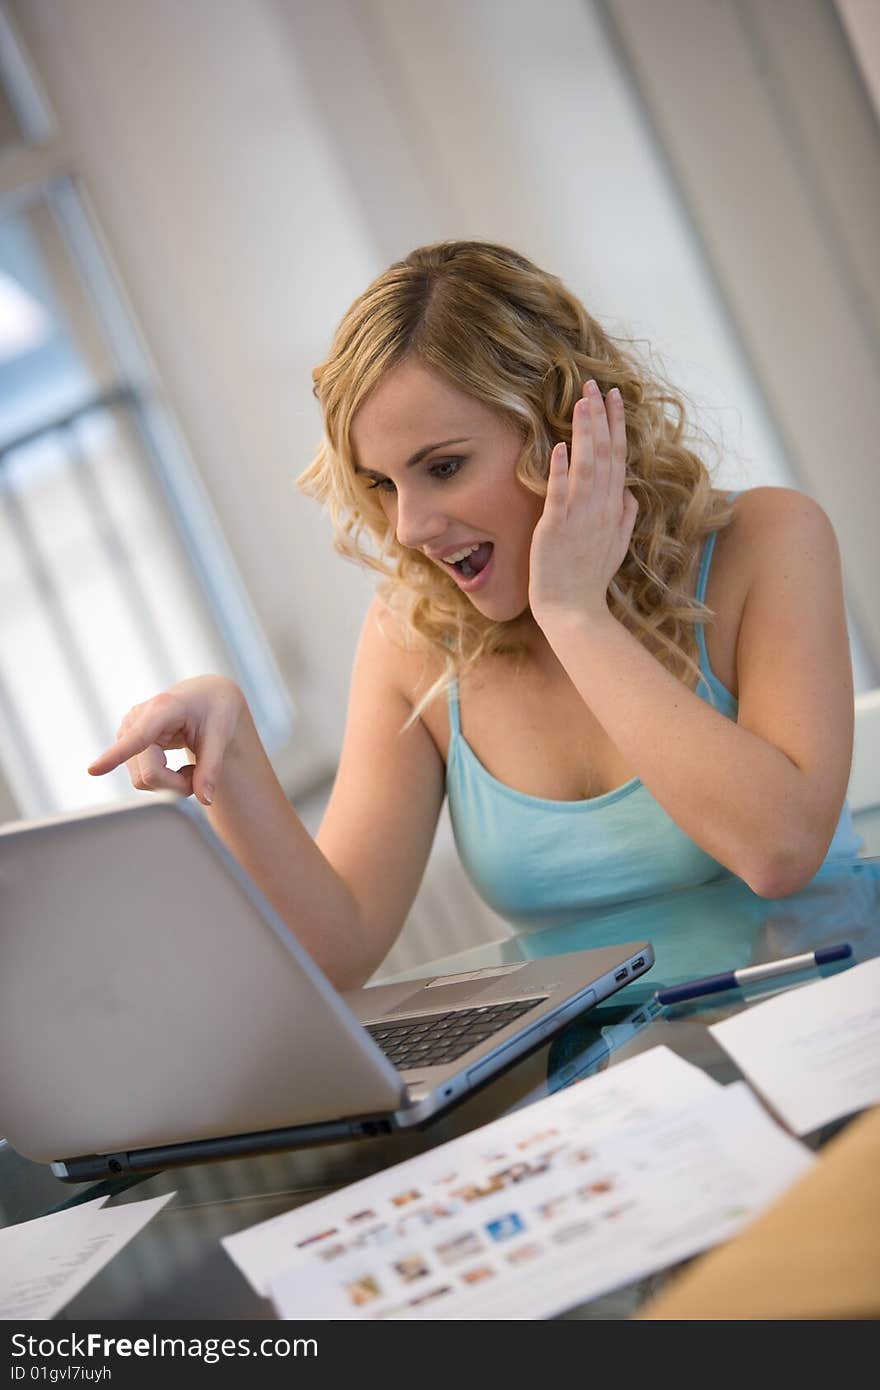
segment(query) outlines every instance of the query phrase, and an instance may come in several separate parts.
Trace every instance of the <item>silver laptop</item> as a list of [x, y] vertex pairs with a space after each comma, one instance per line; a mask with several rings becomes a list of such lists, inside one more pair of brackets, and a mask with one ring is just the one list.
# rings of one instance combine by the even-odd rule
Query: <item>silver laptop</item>
[[465, 973], [338, 993], [214, 834], [200, 805], [167, 792], [107, 807], [0, 827], [0, 1134], [23, 1156], [51, 1164], [58, 1178], [79, 1181], [406, 1129], [425, 1123], [574, 1018], [649, 969], [655, 958], [645, 941]]

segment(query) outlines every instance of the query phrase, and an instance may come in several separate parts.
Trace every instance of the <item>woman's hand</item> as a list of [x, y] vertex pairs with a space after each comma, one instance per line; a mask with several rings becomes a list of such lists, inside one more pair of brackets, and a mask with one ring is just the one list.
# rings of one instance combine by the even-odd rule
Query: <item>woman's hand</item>
[[[124, 717], [117, 731], [117, 740], [88, 767], [92, 776], [104, 775], [125, 762], [134, 788], [142, 790], [172, 790], [185, 795], [195, 794], [204, 804], [211, 805], [222, 775], [223, 764], [246, 706], [243, 694], [232, 680], [214, 674], [185, 680], [142, 704], [134, 706]], [[171, 749], [187, 749], [195, 755], [195, 762], [175, 771], [167, 767], [164, 752]]]
[[612, 390], [604, 402], [596, 382], [589, 381], [574, 411], [571, 462], [564, 442], [557, 445], [552, 452], [544, 511], [534, 531], [531, 548], [529, 597], [531, 612], [546, 635], [554, 623], [607, 615], [607, 589], [626, 556], [638, 509], [634, 496], [625, 487], [626, 438], [623, 402], [617, 389]]

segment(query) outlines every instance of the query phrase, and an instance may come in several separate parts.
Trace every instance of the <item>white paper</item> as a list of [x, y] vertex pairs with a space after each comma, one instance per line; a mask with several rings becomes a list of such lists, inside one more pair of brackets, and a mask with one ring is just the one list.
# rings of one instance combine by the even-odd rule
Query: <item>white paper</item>
[[[774, 1124], [743, 1082], [714, 1090], [687, 1107], [587, 1141], [575, 1115], [560, 1116], [559, 1108], [531, 1118], [533, 1129], [520, 1125], [524, 1151], [510, 1133], [465, 1174], [474, 1196], [454, 1204], [451, 1191], [420, 1189], [422, 1209], [439, 1212], [429, 1224], [415, 1219], [407, 1229], [389, 1216], [359, 1243], [333, 1236], [313, 1248], [312, 1256], [273, 1278], [269, 1289], [279, 1316], [290, 1319], [536, 1319], [550, 1316], [647, 1275], [730, 1237], [803, 1173], [814, 1160], [805, 1148]], [[495, 1190], [492, 1178], [531, 1168]]]
[[[318, 1200], [221, 1240], [225, 1249], [258, 1293], [268, 1297], [272, 1280], [298, 1262], [310, 1263], [314, 1249], [320, 1244], [323, 1252], [339, 1242], [329, 1238], [339, 1232], [360, 1239], [386, 1225], [404, 1235], [411, 1225], [428, 1226], [449, 1208], [449, 1216], [463, 1207], [462, 1200], [449, 1195], [472, 1176], [481, 1182], [512, 1154], [517, 1162], [528, 1162], [530, 1150], [541, 1146], [544, 1132], [551, 1147], [573, 1131], [592, 1142], [624, 1128], [640, 1125], [716, 1092], [718, 1084], [702, 1071], [662, 1045], [475, 1131]], [[433, 1194], [427, 1202], [403, 1200], [410, 1190]]]
[[171, 1193], [161, 1197], [105, 1208], [106, 1197], [0, 1230], [0, 1320], [39, 1320], [51, 1318], [85, 1286], [112, 1258], [175, 1194]]
[[826, 1123], [880, 1101], [880, 958], [875, 958], [830, 977], [777, 996], [709, 1028], [716, 1039], [794, 1133], [803, 1135]]

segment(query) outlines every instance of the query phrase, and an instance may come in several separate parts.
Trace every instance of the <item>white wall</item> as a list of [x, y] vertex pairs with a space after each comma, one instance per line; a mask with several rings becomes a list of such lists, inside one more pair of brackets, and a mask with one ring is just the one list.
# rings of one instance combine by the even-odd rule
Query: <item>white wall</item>
[[309, 379], [345, 306], [385, 264], [421, 241], [468, 236], [491, 238], [516, 246], [562, 276], [610, 326], [649, 340], [663, 353], [669, 374], [700, 402], [702, 418], [726, 446], [718, 482], [734, 486], [790, 480], [782, 447], [688, 218], [674, 189], [640, 105], [623, 76], [601, 7], [575, 0], [332, 0], [317, 5], [286, 0], [14, 0], [12, 9], [46, 84], [164, 386], [302, 718], [296, 747], [278, 765], [295, 787], [333, 763], [341, 736], [352, 652], [372, 583], [334, 555], [328, 523], [292, 486], [321, 432]]

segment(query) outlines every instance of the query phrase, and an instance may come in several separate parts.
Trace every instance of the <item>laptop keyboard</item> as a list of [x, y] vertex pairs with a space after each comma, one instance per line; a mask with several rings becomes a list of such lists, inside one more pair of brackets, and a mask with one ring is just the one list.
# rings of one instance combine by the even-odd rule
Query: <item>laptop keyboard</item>
[[394, 1021], [386, 1020], [365, 1027], [392, 1064], [401, 1069], [449, 1064], [526, 1012], [544, 1001], [544, 997], [445, 1012], [434, 1015], [422, 1015]]

